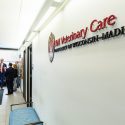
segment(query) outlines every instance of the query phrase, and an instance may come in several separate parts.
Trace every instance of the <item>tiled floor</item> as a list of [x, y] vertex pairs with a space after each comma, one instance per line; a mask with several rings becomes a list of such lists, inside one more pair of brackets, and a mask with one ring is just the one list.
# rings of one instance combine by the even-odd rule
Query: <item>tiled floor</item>
[[23, 102], [24, 102], [23, 96], [20, 90], [21, 89], [19, 89], [11, 95], [4, 95], [7, 93], [7, 89], [5, 86], [4, 91], [2, 103], [2, 105], [0, 105], [0, 125], [8, 125], [9, 122], [7, 121], [9, 120], [10, 106], [12, 104]]

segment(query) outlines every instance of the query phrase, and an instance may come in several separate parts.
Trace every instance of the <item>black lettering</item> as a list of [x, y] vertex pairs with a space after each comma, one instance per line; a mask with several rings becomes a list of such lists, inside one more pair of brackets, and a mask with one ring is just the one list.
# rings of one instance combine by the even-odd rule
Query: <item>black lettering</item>
[[78, 45], [78, 42], [76, 42], [76, 46], [75, 47], [79, 46]]
[[77, 46], [77, 42], [75, 42], [74, 44], [73, 42], [73, 47], [76, 47]]
[[106, 33], [109, 33], [108, 32], [104, 33], [102, 33], [102, 40], [108, 39], [107, 38], [107, 34]]
[[87, 44], [87, 40], [85, 38], [83, 41], [83, 45], [86, 45]]
[[83, 40], [81, 41], [80, 42], [80, 46], [84, 45], [83, 44]]
[[89, 44], [93, 42], [92, 36], [91, 38], [88, 38], [87, 40], [87, 44]]
[[114, 35], [115, 37], [120, 35], [121, 34], [121, 30], [119, 28], [115, 28], [117, 29], [114, 29]]
[[68, 49], [71, 49], [72, 48], [72, 44], [69, 44], [68, 47]]
[[114, 36], [113, 31], [112, 30], [108, 32], [108, 37], [107, 38], [115, 37]]
[[[93, 37], [93, 42], [95, 42], [99, 41], [100, 37], [97, 35]], [[102, 40], [102, 37], [101, 38]]]
[[122, 27], [121, 28], [121, 34], [123, 34], [124, 36], [125, 32], [125, 26], [124, 26]]

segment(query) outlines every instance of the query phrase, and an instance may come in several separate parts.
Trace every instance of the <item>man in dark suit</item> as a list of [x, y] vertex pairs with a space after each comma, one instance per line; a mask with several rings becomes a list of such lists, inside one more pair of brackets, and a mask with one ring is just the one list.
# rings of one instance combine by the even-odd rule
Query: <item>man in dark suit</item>
[[1, 81], [0, 86], [2, 90], [3, 88], [3, 87], [5, 80], [5, 74], [7, 66], [6, 65], [4, 62], [4, 61], [3, 57], [1, 60], [0, 58], [0, 83]]
[[5, 73], [6, 81], [8, 92], [6, 95], [14, 94], [13, 93], [13, 87], [14, 73], [14, 69], [12, 67], [12, 63], [9, 63], [9, 68], [7, 68]]

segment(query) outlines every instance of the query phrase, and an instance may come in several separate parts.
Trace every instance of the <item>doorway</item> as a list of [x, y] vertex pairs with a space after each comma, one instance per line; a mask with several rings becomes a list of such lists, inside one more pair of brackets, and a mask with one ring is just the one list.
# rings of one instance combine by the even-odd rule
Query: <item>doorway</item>
[[23, 96], [26, 102], [26, 51], [24, 49], [23, 56]]
[[[27, 49], [27, 102], [32, 102], [32, 43]], [[29, 107], [32, 107], [32, 103], [30, 103], [26, 105]]]

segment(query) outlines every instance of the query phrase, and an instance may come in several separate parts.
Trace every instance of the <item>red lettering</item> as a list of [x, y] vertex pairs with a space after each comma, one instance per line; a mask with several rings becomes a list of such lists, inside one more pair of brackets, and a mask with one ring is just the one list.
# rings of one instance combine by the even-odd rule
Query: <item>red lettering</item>
[[59, 46], [60, 44], [60, 38], [56, 40], [55, 41], [55, 46]]
[[64, 44], [66, 43], [66, 40], [64, 36], [61, 38], [61, 43]]
[[100, 30], [103, 26], [102, 21], [99, 21], [98, 24], [97, 29]]
[[80, 37], [84, 36], [82, 37], [85, 38], [86, 38], [87, 32], [88, 31], [88, 27], [84, 28], [86, 29], [81, 29], [80, 34], [81, 36]]
[[66, 42], [70, 42], [70, 37], [68, 36], [66, 36]]
[[90, 28], [91, 32], [96, 32], [98, 30], [96, 26], [95, 30], [93, 25], [96, 25], [94, 24], [99, 22], [97, 20], [93, 20], [91, 24], [90, 23]]
[[112, 25], [111, 26], [115, 24], [115, 20], [117, 19], [115, 15], [110, 15], [112, 16], [109, 16], [108, 22], [107, 20], [108, 25]]
[[105, 19], [104, 17], [102, 24], [103, 24], [101, 29], [102, 29], [106, 28], [107, 20], [108, 22], [108, 17], [106, 17]]
[[109, 15], [111, 16], [104, 18], [102, 21], [98, 20], [100, 21], [96, 20], [93, 20], [90, 25], [90, 31], [92, 32], [96, 32], [96, 31], [106, 28], [109, 24], [111, 26], [115, 24], [116, 20], [115, 22], [116, 18], [117, 17], [113, 15]]

